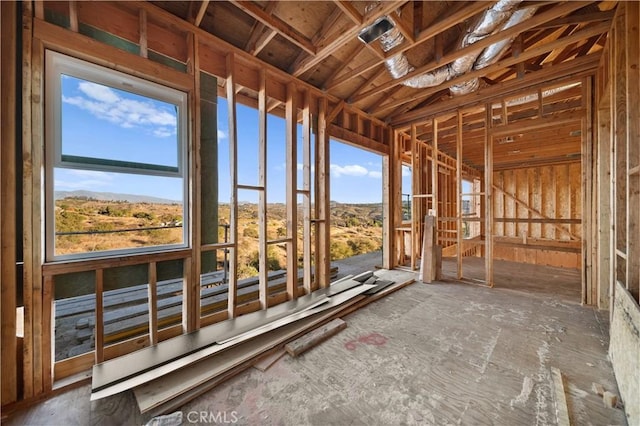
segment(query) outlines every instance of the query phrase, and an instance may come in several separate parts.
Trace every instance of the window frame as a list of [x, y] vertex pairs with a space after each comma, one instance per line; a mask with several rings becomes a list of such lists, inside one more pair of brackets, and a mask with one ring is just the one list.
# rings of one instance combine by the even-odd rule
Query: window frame
[[[45, 261], [77, 260], [120, 255], [165, 251], [171, 249], [190, 247], [189, 182], [189, 131], [188, 127], [189, 105], [188, 93], [112, 69], [50, 50], [45, 51], [45, 168], [44, 172], [45, 200]], [[60, 255], [55, 253], [55, 204], [54, 171], [57, 168], [180, 178], [182, 182], [182, 202], [183, 224], [182, 243], [86, 252]], [[62, 74], [152, 99], [176, 105], [177, 125], [176, 131], [177, 147], [177, 167], [163, 165], [68, 155], [64, 157], [62, 149]]]

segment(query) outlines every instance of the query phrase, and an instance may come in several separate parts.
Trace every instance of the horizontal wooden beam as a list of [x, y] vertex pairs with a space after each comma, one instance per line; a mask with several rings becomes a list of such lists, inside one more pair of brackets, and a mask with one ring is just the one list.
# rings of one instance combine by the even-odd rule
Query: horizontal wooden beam
[[46, 48], [50, 48], [63, 53], [146, 79], [150, 79], [167, 86], [186, 91], [193, 91], [193, 77], [186, 73], [181, 72], [161, 64], [153, 62], [139, 56], [108, 45], [88, 37], [38, 19], [34, 19], [34, 25], [33, 29], [34, 37], [40, 39]]
[[342, 141], [355, 143], [359, 146], [381, 155], [389, 155], [390, 150], [389, 146], [369, 138], [347, 129], [341, 127], [331, 123], [328, 127], [329, 135]]
[[581, 120], [585, 117], [585, 109], [577, 109], [577, 110], [559, 113], [546, 117], [528, 120], [518, 121], [513, 123], [500, 126], [489, 129], [489, 135], [494, 137], [505, 136], [515, 133], [519, 133], [528, 132], [540, 129], [544, 129]]

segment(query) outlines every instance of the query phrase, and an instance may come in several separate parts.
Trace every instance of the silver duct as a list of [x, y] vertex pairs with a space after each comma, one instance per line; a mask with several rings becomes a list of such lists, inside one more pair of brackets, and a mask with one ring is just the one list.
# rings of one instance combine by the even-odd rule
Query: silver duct
[[[477, 70], [482, 69], [496, 62], [506, 51], [513, 42], [515, 35], [495, 43], [487, 47], [478, 55], [470, 68], [459, 74], [463, 74], [472, 69]], [[528, 19], [535, 14], [537, 8], [536, 6], [523, 9], [517, 10], [495, 31], [501, 31], [507, 29]], [[479, 88], [479, 80], [477, 77], [467, 81], [450, 86], [450, 90], [453, 95], [460, 95], [473, 92]]]
[[[418, 88], [433, 87], [467, 72], [474, 68], [478, 58], [482, 57], [482, 63], [486, 64], [482, 68], [496, 61], [512, 42], [512, 38], [495, 43], [485, 49], [480, 49], [455, 60], [450, 64], [445, 65], [429, 72], [423, 73], [406, 80], [402, 84], [409, 87]], [[521, 11], [515, 10], [522, 0], [500, 0], [482, 14], [482, 16], [469, 29], [457, 44], [459, 49], [464, 48], [500, 30], [514, 25], [533, 15], [536, 10], [535, 6]], [[394, 79], [401, 78], [414, 70], [404, 53], [400, 53], [386, 60], [385, 64], [389, 72]], [[387, 52], [398, 46], [404, 41], [404, 35], [395, 27], [380, 37], [382, 51]], [[479, 79], [474, 79], [454, 86], [450, 89], [454, 94], [471, 92], [479, 87]], [[510, 19], [517, 14], [517, 18]]]

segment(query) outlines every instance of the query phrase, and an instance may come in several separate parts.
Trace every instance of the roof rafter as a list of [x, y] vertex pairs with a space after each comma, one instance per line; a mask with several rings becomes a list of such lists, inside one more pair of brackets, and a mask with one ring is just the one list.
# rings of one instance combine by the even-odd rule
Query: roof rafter
[[[245, 50], [255, 56], [259, 54], [262, 49], [271, 41], [276, 34], [275, 30], [267, 26], [259, 21], [256, 22], [251, 32], [249, 39], [245, 45]], [[278, 0], [273, 0], [268, 2], [264, 10], [270, 15], [278, 4]]]
[[337, 35], [333, 38], [329, 40], [321, 41], [317, 46], [317, 53], [295, 62], [291, 68], [290, 73], [294, 76], [298, 77], [318, 64], [326, 58], [334, 53], [346, 43], [355, 38], [360, 31], [374, 22], [380, 17], [388, 14], [393, 10], [405, 4], [408, 0], [398, 0], [400, 1], [382, 2], [378, 3], [374, 8], [363, 16], [362, 24], [354, 26], [353, 23], [343, 26], [337, 31]]
[[334, 0], [334, 2], [345, 15], [349, 17], [349, 19], [356, 24], [361, 25], [363, 17], [361, 13], [354, 7], [352, 3], [344, 0]]
[[252, 1], [244, 0], [229, 0], [230, 2], [243, 11], [270, 28], [276, 31], [285, 38], [310, 54], [315, 56], [316, 49], [309, 39], [279, 18], [268, 13]]

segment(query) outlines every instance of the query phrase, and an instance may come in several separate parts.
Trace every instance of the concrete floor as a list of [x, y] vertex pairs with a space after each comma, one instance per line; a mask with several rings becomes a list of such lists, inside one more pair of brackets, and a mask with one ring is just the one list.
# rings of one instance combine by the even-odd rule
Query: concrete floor
[[[344, 331], [298, 358], [283, 357], [265, 373], [251, 368], [182, 407], [184, 423], [229, 423], [271, 425], [335, 425], [441, 424], [557, 425], [551, 367], [559, 368], [564, 375], [569, 411], [573, 425], [627, 424], [623, 410], [604, 407], [601, 399], [591, 391], [592, 382], [601, 383], [606, 390], [618, 392], [608, 356], [608, 313], [579, 305], [579, 272], [533, 266], [540, 275], [532, 279], [526, 266], [496, 261], [496, 289], [447, 281], [429, 285], [415, 283], [344, 318], [348, 325]], [[6, 424], [84, 425], [89, 424], [142, 424], [146, 419], [139, 414], [132, 393], [90, 403], [88, 385], [40, 404], [11, 418]], [[445, 270], [452, 267], [445, 261]]]

